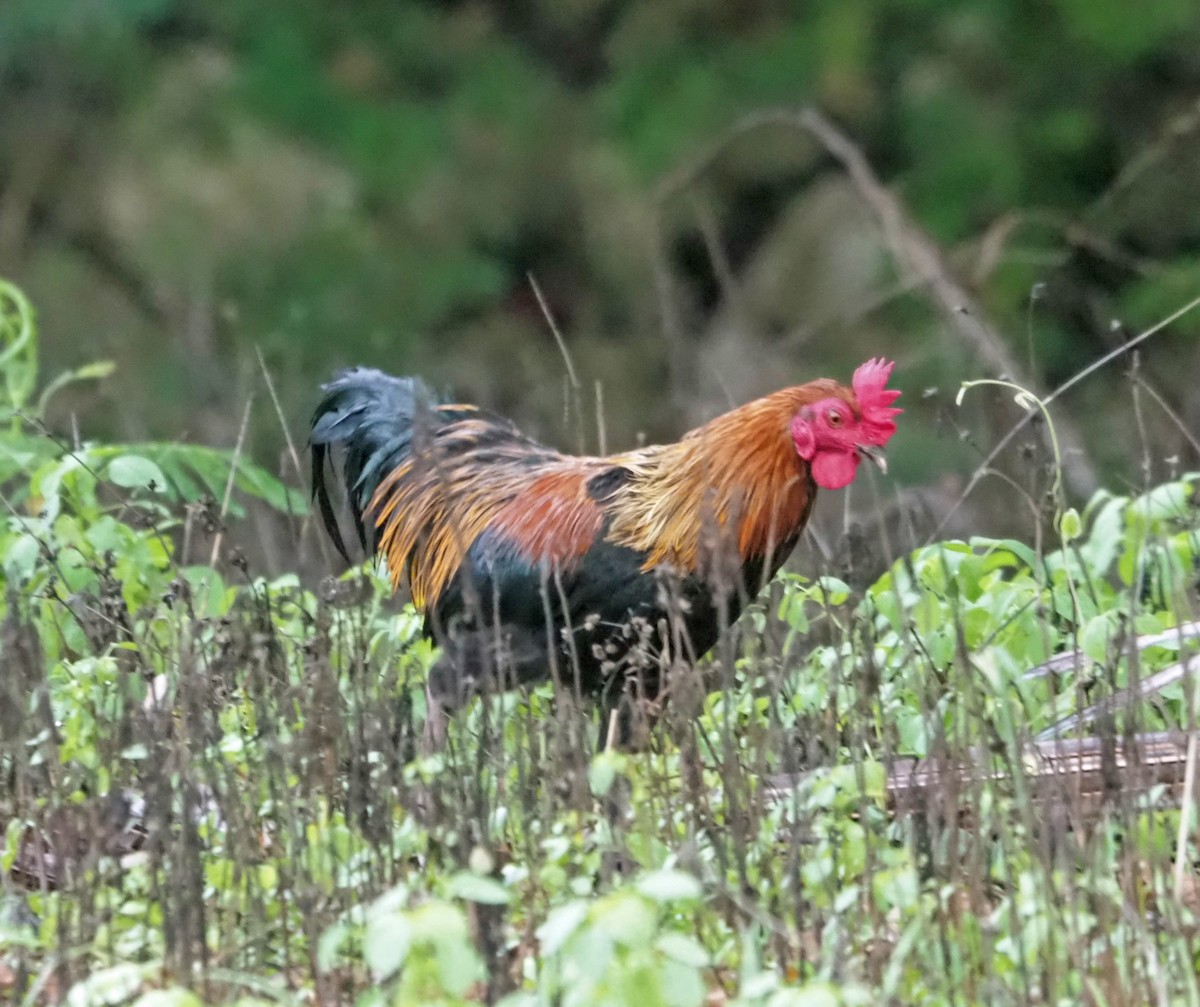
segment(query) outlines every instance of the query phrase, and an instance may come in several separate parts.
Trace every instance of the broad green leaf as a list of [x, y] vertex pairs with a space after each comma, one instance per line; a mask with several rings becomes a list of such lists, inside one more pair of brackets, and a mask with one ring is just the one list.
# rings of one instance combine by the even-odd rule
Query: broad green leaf
[[30, 534], [22, 534], [13, 538], [6, 549], [4, 557], [4, 568], [6, 576], [13, 581], [21, 582], [29, 579], [35, 571], [41, 555], [41, 544], [35, 536]]
[[850, 588], [844, 581], [831, 575], [823, 575], [817, 579], [816, 584], [818, 588], [815, 597], [821, 601], [833, 605], [843, 605], [850, 595]]
[[468, 929], [466, 919], [458, 908], [444, 901], [430, 901], [410, 913], [408, 918], [412, 926], [412, 937], [414, 942], [423, 941], [436, 943], [445, 940], [456, 940], [468, 938]]
[[575, 901], [551, 910], [544, 923], [538, 928], [537, 933], [543, 956], [553, 956], [559, 952], [588, 916], [588, 904], [583, 901]]
[[[703, 976], [699, 967], [690, 963], [682, 962], [668, 955], [666, 960], [659, 963], [656, 970], [661, 991], [662, 1001], [665, 1007], [703, 1007], [706, 997], [706, 989]], [[641, 973], [630, 976], [634, 986], [634, 996], [638, 995], [642, 979]]]
[[496, 879], [469, 871], [461, 871], [451, 878], [447, 887], [447, 894], [453, 897], [488, 905], [502, 905], [511, 901], [511, 893]]
[[316, 956], [317, 969], [320, 973], [328, 972], [334, 965], [349, 935], [350, 929], [345, 920], [339, 920], [327, 928], [318, 940]]
[[147, 967], [130, 963], [122, 963], [92, 972], [87, 978], [74, 985], [67, 994], [66, 1000], [68, 1007], [107, 1007], [127, 1001], [142, 987]]
[[707, 967], [710, 963], [710, 956], [703, 946], [694, 938], [688, 935], [677, 932], [667, 932], [658, 937], [655, 942], [656, 948], [668, 957], [682, 964], [691, 966], [698, 969]]
[[609, 792], [619, 773], [623, 771], [625, 763], [624, 757], [619, 752], [611, 751], [602, 751], [594, 757], [589, 768], [589, 784], [593, 793], [599, 797], [603, 797]]
[[367, 922], [363, 942], [363, 952], [366, 963], [376, 981], [383, 981], [395, 974], [403, 965], [413, 942], [413, 928], [404, 914], [390, 913], [371, 917]]
[[635, 888], [641, 894], [654, 901], [662, 903], [700, 898], [703, 893], [702, 885], [694, 876], [679, 870], [670, 868], [665, 868], [644, 875], [636, 881]]
[[1093, 617], [1086, 622], [1080, 636], [1080, 648], [1089, 659], [1099, 664], [1103, 664], [1108, 660], [1110, 643], [1114, 627], [1113, 613], [1103, 613]]
[[468, 937], [464, 934], [451, 937], [435, 942], [435, 953], [441, 985], [449, 993], [455, 996], [462, 996], [475, 981], [483, 977], [483, 967]]
[[1029, 569], [1037, 569], [1039, 564], [1035, 553], [1026, 543], [1013, 539], [997, 539], [976, 536], [969, 539], [969, 544], [975, 548], [982, 548], [990, 552], [996, 550], [1004, 550], [1013, 554]]
[[167, 490], [167, 482], [160, 467], [149, 459], [138, 455], [122, 455], [111, 460], [104, 471], [109, 481], [126, 488], [152, 488], [160, 492]]

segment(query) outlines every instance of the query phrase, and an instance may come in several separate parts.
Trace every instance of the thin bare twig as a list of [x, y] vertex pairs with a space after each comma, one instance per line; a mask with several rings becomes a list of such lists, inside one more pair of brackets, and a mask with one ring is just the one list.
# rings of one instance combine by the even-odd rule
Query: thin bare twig
[[[807, 133], [841, 164], [851, 181], [878, 220], [886, 242], [898, 264], [927, 287], [951, 328], [992, 368], [1042, 398], [1047, 398], [1039, 380], [1022, 366], [997, 328], [988, 320], [980, 305], [954, 276], [937, 244], [909, 216], [897, 198], [881, 183], [861, 149], [815, 108], [763, 110], [740, 120], [696, 160], [663, 179], [655, 192], [660, 201], [691, 184], [721, 153], [731, 141], [749, 131], [772, 125], [793, 127]], [[1091, 493], [1098, 481], [1080, 430], [1069, 417], [1059, 417], [1057, 426], [1063, 449], [1063, 472], [1069, 484], [1079, 493]]]
[[[237, 471], [243, 449], [252, 409], [253, 401], [253, 394], [247, 400], [238, 437], [233, 454], [218, 521], [222, 526], [227, 514]], [[214, 540], [209, 562], [209, 567], [215, 567], [218, 559], [223, 537], [223, 527], [218, 527]]]
[[[291, 433], [272, 378], [267, 367], [260, 347], [256, 346], [255, 349], [262, 373], [275, 411], [285, 438], [285, 442], [299, 483], [302, 487], [306, 480], [300, 456]], [[332, 559], [325, 536], [319, 534], [316, 536], [323, 561], [328, 565]], [[297, 534], [297, 541], [301, 543], [311, 522], [311, 511], [304, 519]]]
[[[1047, 407], [1076, 385], [1100, 369], [1118, 359], [1200, 306], [1200, 295], [1157, 323], [1082, 369], [1061, 385], [1042, 401]], [[1028, 411], [1022, 416], [996, 444], [971, 477], [953, 505], [949, 508], [939, 524], [930, 534], [928, 542], [936, 541], [947, 524], [980, 482], [993, 462], [1011, 442], [1030, 422], [1036, 412]]]
[[255, 350], [262, 374], [285, 437], [285, 442], [298, 479], [303, 480], [304, 475], [299, 455], [285, 417], [272, 379], [266, 364], [260, 347], [256, 346]]
[[598, 454], [604, 457], [607, 453], [607, 438], [604, 408], [603, 386], [601, 381], [597, 379], [594, 384], [595, 390], [595, 399], [598, 445]]
[[694, 386], [694, 362], [689, 352], [674, 288], [675, 284], [665, 244], [657, 203], [654, 215], [649, 222], [649, 254], [660, 310], [660, 323], [667, 354], [670, 394], [673, 405], [692, 421], [698, 418], [690, 411], [694, 408], [693, 396], [688, 393]]
[[1188, 836], [1192, 811], [1195, 804], [1197, 749], [1197, 734], [1193, 731], [1189, 737], [1186, 759], [1184, 783], [1180, 819], [1179, 818], [1174, 865], [1174, 893], [1177, 901], [1181, 901], [1186, 869], [1191, 866], [1187, 857]]
[[[793, 120], [818, 140], [826, 150], [840, 162], [862, 196], [877, 217], [894, 257], [924, 281], [948, 322], [981, 360], [1040, 397], [1046, 398], [1040, 380], [1021, 364], [998, 329], [989, 321], [977, 301], [952, 274], [938, 245], [910, 218], [896, 197], [882, 185], [862, 151], [816, 109], [808, 108], [792, 115]], [[1098, 482], [1081, 433], [1070, 417], [1062, 416], [1056, 420], [1063, 453], [1064, 476], [1076, 491], [1090, 493]]]
[[565, 340], [558, 326], [540, 286], [532, 272], [527, 272], [527, 278], [542, 313], [554, 337], [564, 361], [571, 392], [565, 397], [569, 412], [574, 411], [578, 429], [579, 447], [580, 452], [584, 449], [584, 422], [582, 408], [581, 385], [570, 353]]
[[1188, 428], [1185, 422], [1158, 391], [1147, 381], [1143, 373], [1140, 370], [1136, 376], [1136, 385], [1142, 389], [1160, 408], [1198, 457], [1200, 457], [1200, 440]]
[[710, 203], [697, 197], [692, 202], [704, 244], [724, 301], [736, 310], [740, 308], [740, 293], [733, 267], [725, 248], [720, 239], [720, 230], [716, 216]]
[[1140, 180], [1145, 173], [1165, 160], [1172, 148], [1200, 129], [1200, 100], [1196, 100], [1186, 111], [1169, 119], [1160, 130], [1157, 138], [1122, 167], [1114, 180], [1083, 214], [1083, 219], [1091, 218], [1110, 207], [1116, 198]]
[[535, 276], [530, 272], [527, 277], [541, 311], [549, 326], [564, 360], [568, 376], [573, 389], [578, 392], [580, 385], [573, 361], [568, 348]]

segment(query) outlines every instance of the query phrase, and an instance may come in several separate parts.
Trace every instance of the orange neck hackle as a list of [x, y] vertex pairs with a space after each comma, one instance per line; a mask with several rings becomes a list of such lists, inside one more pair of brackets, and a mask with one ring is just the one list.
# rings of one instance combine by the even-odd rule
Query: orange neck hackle
[[635, 479], [613, 506], [610, 536], [617, 542], [648, 554], [646, 569], [665, 563], [689, 571], [697, 571], [705, 554], [715, 549], [734, 547], [742, 560], [773, 555], [799, 532], [809, 511], [815, 490], [806, 465], [797, 453], [789, 431], [792, 419], [802, 407], [835, 395], [853, 406], [851, 391], [829, 380], [821, 380], [770, 394], [712, 420], [674, 444], [645, 449], [611, 460], [630, 469]]

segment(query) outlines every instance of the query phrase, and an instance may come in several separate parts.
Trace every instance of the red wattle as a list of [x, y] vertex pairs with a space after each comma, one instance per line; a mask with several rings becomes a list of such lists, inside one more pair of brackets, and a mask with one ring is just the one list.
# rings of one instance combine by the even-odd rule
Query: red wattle
[[843, 488], [854, 480], [860, 460], [856, 452], [836, 451], [818, 451], [811, 462], [813, 478], [820, 487], [832, 490]]

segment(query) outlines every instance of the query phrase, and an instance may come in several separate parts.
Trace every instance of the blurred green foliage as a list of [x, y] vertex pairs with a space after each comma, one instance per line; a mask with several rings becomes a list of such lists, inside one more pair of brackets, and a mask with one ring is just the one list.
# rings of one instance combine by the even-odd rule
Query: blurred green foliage
[[[897, 268], [857, 197], [830, 205], [827, 188], [843, 176], [808, 139], [775, 125], [732, 139], [702, 163], [735, 122], [762, 108], [816, 104], [839, 121], [951, 259], [1003, 331], [1050, 387], [1113, 345], [1112, 319], [1143, 328], [1196, 292], [1200, 207], [1190, 195], [1200, 181], [1200, 23], [1190, 0], [1161, 0], [1138, 12], [1086, 0], [1016, 3], [1006, 0], [820, 0], [799, 6], [772, 0], [513, 0], [507, 3], [292, 0], [9, 0], [0, 13], [0, 264], [45, 307], [55, 368], [105, 355], [121, 365], [98, 399], [95, 423], [128, 437], [173, 436], [182, 429], [231, 440], [237, 407], [261, 378], [250, 347], [262, 348], [289, 417], [301, 417], [332, 366], [354, 362], [424, 372], [564, 443], [562, 365], [526, 277], [538, 277], [586, 381], [604, 382], [610, 443], [628, 444], [639, 431], [660, 437], [790, 377], [843, 372], [881, 348], [899, 355], [910, 387], [953, 386], [980, 366], [923, 304], [923, 290], [892, 290]], [[971, 453], [951, 443], [932, 451], [941, 401], [915, 403], [896, 459], [901, 478], [919, 482], [971, 464]], [[1087, 423], [1118, 385], [1115, 373], [1094, 379], [1091, 396], [1073, 403], [1101, 465], [1123, 463], [1136, 452], [1128, 411]], [[1193, 322], [1155, 348], [1153, 375], [1179, 415], [1195, 417]], [[1182, 445], [1174, 426], [1150, 420], [1165, 457]], [[663, 180], [699, 166], [683, 189], [660, 190]], [[256, 424], [259, 447], [281, 443], [271, 424]]]

